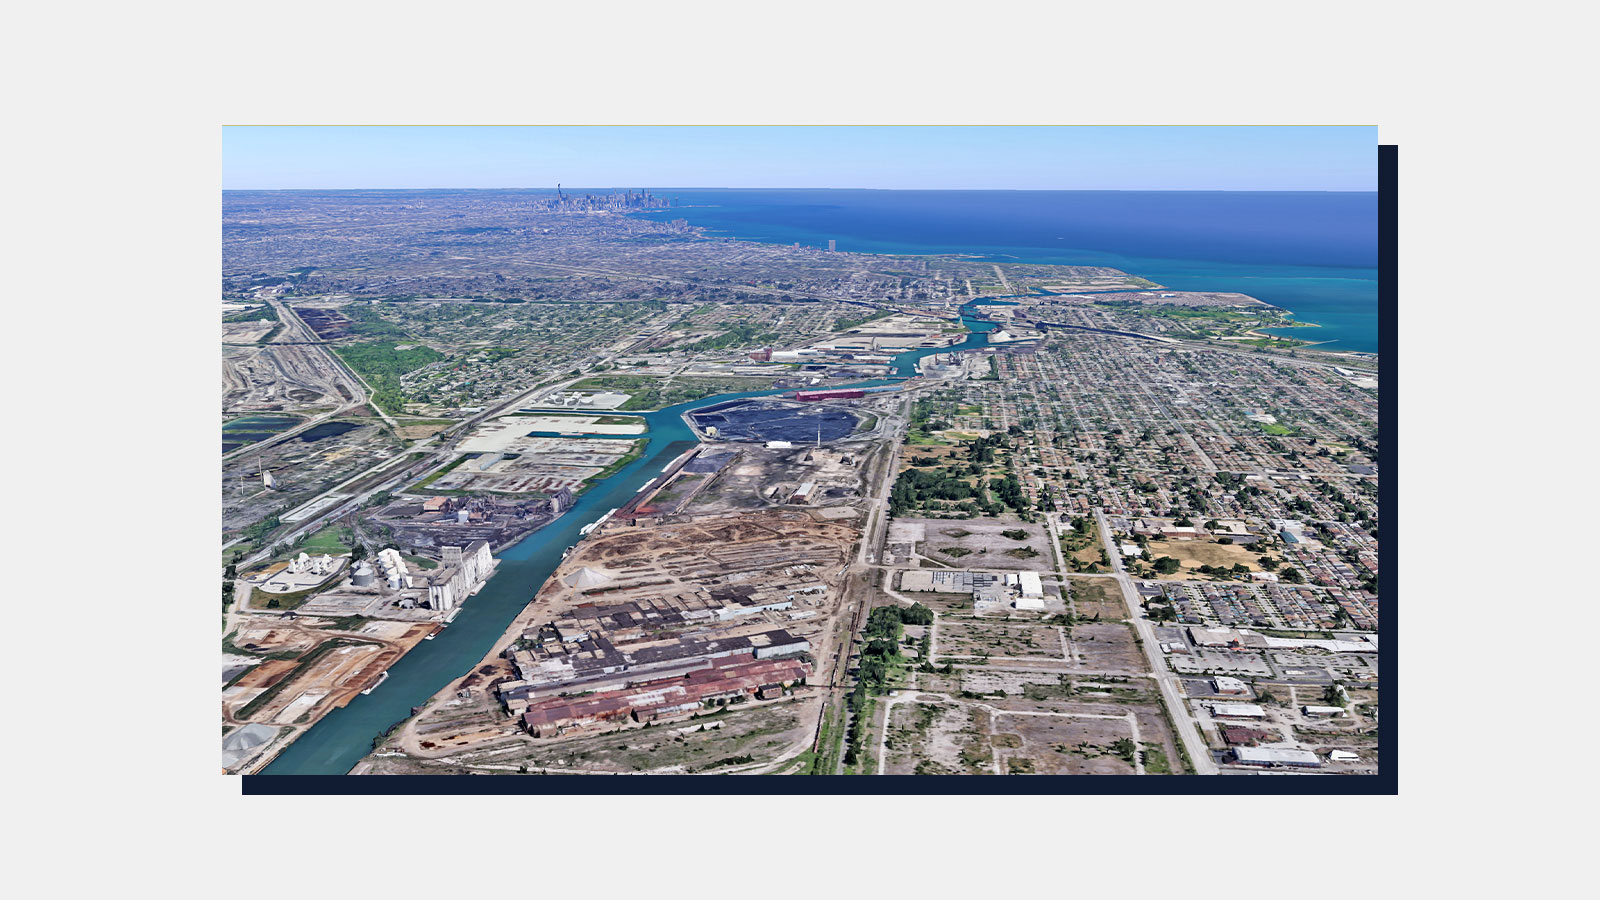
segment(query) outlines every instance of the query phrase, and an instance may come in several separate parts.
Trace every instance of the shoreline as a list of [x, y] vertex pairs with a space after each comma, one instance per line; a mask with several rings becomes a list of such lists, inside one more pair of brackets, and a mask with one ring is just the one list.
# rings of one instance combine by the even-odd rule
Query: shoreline
[[[1047, 266], [1091, 266], [1115, 269], [1172, 290], [1245, 293], [1267, 304], [1301, 316], [1283, 297], [1263, 299], [1251, 290], [1261, 285], [1229, 284], [1235, 281], [1358, 281], [1376, 288], [1378, 269], [1374, 266], [1303, 263], [1254, 263], [1165, 256], [1142, 256], [1110, 250], [1084, 250], [1104, 259], [1070, 261], [1059, 258], [1041, 259], [1038, 254], [1051, 252], [1046, 247], [1008, 246], [1005, 252], [878, 250], [854, 250], [837, 252], [893, 259], [899, 257], [918, 259], [941, 257], [980, 261], [995, 260], [1009, 264]], [[783, 248], [797, 242], [793, 236], [784, 239], [740, 235], [738, 223], [711, 225], [689, 223], [688, 230], [709, 240], [740, 241]], [[1372, 344], [1372, 350], [1352, 348], [1346, 352], [1378, 355], [1376, 299], [1374, 295], [1371, 327], [1322, 343]], [[828, 238], [812, 230], [810, 236], [797, 241], [810, 249], [827, 252], [809, 243], [825, 244]], [[693, 203], [671, 208], [681, 210], [725, 208], [724, 203]], [[1325, 288], [1311, 287], [1312, 292], [1300, 298], [1314, 304], [1326, 301], [1317, 294]], [[664, 221], [650, 217], [650, 211], [620, 213], [664, 225]], [[870, 243], [894, 243], [886, 240], [857, 237]], [[1303, 326], [1335, 327], [1327, 324], [1307, 321]], [[1302, 314], [1314, 318], [1317, 312], [1313, 309]], [[1174, 271], [1161, 273], [1162, 263]]]

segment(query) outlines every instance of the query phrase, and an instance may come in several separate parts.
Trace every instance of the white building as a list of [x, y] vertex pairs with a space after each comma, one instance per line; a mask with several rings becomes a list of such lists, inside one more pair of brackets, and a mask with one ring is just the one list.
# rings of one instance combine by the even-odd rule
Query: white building
[[1030, 599], [1043, 599], [1043, 590], [1040, 575], [1034, 572], [1021, 572], [1018, 576], [1019, 589], [1022, 597]]
[[1272, 748], [1236, 747], [1234, 751], [1235, 757], [1242, 764], [1272, 767], [1282, 766], [1303, 767], [1321, 767], [1321, 760], [1313, 751], [1290, 748]]
[[446, 565], [428, 579], [428, 600], [430, 608], [441, 611], [453, 609], [474, 592], [486, 580], [496, 563], [485, 541], [477, 541], [465, 548], [455, 547], [442, 547], [442, 555]]
[[1247, 688], [1244, 682], [1237, 678], [1225, 676], [1218, 676], [1213, 679], [1213, 685], [1216, 692], [1224, 694], [1247, 694]]

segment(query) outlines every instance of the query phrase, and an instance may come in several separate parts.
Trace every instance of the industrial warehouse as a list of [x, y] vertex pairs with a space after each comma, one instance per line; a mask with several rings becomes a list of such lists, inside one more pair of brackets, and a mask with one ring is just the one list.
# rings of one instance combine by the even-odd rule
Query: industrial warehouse
[[[688, 634], [661, 630], [688, 622], [681, 610], [628, 604], [545, 626], [532, 646], [509, 653], [519, 678], [499, 685], [498, 694], [510, 715], [518, 716], [531, 735], [549, 737], [627, 717], [641, 723], [694, 714], [707, 705], [743, 702], [757, 694], [762, 700], [782, 697], [784, 687], [803, 681], [811, 671], [804, 657], [811, 643], [782, 629], [754, 631], [740, 625], [699, 628]], [[620, 626], [614, 631], [596, 630], [601, 621]]]
[[[761, 613], [788, 612], [800, 597], [819, 601], [827, 588], [803, 566], [787, 568], [774, 586], [717, 585], [670, 597], [583, 604], [549, 623], [526, 629], [507, 652], [517, 679], [498, 684], [497, 693], [509, 714], [519, 716], [531, 735], [544, 738], [628, 717], [640, 723], [695, 713], [705, 704], [745, 701], [752, 693], [769, 700], [808, 675], [810, 642], [782, 628], [772, 628]], [[595, 590], [613, 579], [584, 565], [563, 580], [572, 588]]]

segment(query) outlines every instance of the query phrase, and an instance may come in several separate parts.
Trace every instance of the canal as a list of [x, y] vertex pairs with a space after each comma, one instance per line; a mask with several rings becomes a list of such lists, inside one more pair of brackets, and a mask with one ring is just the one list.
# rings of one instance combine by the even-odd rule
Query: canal
[[[632, 499], [639, 489], [698, 440], [683, 420], [684, 412], [737, 399], [778, 395], [780, 390], [721, 394], [641, 414], [648, 424], [644, 455], [580, 495], [571, 511], [499, 554], [499, 567], [482, 589], [463, 604], [455, 620], [431, 641], [421, 643], [392, 666], [382, 686], [331, 712], [303, 734], [262, 771], [263, 775], [344, 774], [372, 750], [374, 738], [405, 718], [445, 686], [477, 665], [561, 563], [563, 549], [580, 541], [579, 529]], [[962, 342], [950, 347], [908, 351], [893, 358], [891, 378], [857, 383], [851, 387], [882, 386], [915, 375], [915, 363], [928, 355], [983, 348], [996, 324], [977, 317], [976, 305], [1002, 305], [986, 299], [962, 306], [962, 322], [970, 332]]]

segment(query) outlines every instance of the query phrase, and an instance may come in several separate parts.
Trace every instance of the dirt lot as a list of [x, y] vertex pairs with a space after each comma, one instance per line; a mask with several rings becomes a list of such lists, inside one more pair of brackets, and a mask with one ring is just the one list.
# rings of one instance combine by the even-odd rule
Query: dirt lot
[[951, 702], [904, 702], [892, 708], [888, 725], [887, 750], [883, 774], [993, 774], [993, 752], [989, 742], [988, 731], [991, 717], [986, 710], [971, 705]]
[[1112, 746], [1117, 740], [1131, 737], [1131, 728], [1126, 720], [1037, 715], [1010, 715], [997, 716], [992, 740], [1003, 771], [1009, 774], [1125, 775], [1134, 774], [1133, 766], [1113, 754]]
[[1090, 670], [1115, 671], [1148, 671], [1148, 665], [1129, 626], [1119, 623], [1076, 625], [1071, 632], [1072, 646], [1083, 667]]
[[1127, 618], [1128, 610], [1117, 581], [1109, 577], [1090, 577], [1068, 576], [1073, 606], [1079, 619], [1093, 619], [1097, 614], [1101, 621], [1120, 621]]
[[1262, 566], [1257, 561], [1260, 556], [1265, 555], [1281, 560], [1281, 555], [1275, 551], [1263, 551], [1239, 544], [1218, 544], [1213, 541], [1191, 540], [1170, 540], [1166, 541], [1152, 541], [1149, 546], [1148, 554], [1151, 560], [1165, 556], [1177, 559], [1184, 568], [1184, 573], [1161, 577], [1172, 580], [1180, 579], [1191, 574], [1198, 579], [1206, 577], [1196, 572], [1200, 566], [1231, 567], [1236, 564], [1243, 564], [1253, 571], [1263, 571]]
[[[926, 541], [917, 548], [924, 555], [953, 567], [984, 569], [1052, 572], [1055, 565], [1049, 538], [1043, 525], [980, 518], [971, 520], [899, 519], [895, 521], [910, 524], [923, 524], [926, 528]], [[1020, 540], [1004, 535], [1006, 531], [1021, 531], [1026, 533]], [[1032, 549], [1036, 555], [1026, 556], [1027, 549]]]
[[449, 420], [399, 420], [399, 426], [395, 432], [399, 437], [411, 440], [418, 440], [430, 437], [450, 426], [453, 422]]
[[1019, 658], [1043, 658], [1064, 661], [1065, 653], [1056, 626], [965, 621], [943, 621], [937, 625], [935, 657], [940, 658], [981, 656]]
[[434, 628], [433, 624], [371, 623], [364, 625], [360, 636], [301, 627], [242, 630], [233, 640], [238, 647], [267, 650], [306, 650], [295, 660], [268, 660], [246, 673], [222, 695], [227, 714], [236, 716], [257, 697], [276, 688], [276, 693], [249, 711], [248, 721], [303, 725], [352, 700], [360, 691], [375, 683], [382, 673]]
[[997, 708], [927, 694], [895, 704], [889, 716], [885, 761], [885, 774], [1135, 774], [1135, 766], [1117, 754], [1116, 741], [1133, 739], [1132, 717], [1137, 717], [1147, 769], [1165, 770], [1174, 748], [1157, 711], [1111, 706], [1045, 704], [1054, 708]]
[[909, 444], [902, 448], [897, 472], [902, 472], [912, 467], [913, 461], [923, 468], [932, 465], [944, 465], [953, 459], [965, 459], [967, 452], [965, 448], [953, 445]]
[[933, 610], [941, 616], [953, 616], [972, 617], [974, 612], [974, 602], [971, 594], [959, 593], [917, 592], [907, 592], [902, 595]]
[[272, 686], [280, 681], [298, 666], [294, 660], [268, 660], [245, 673], [234, 685], [242, 691], [258, 691]]

